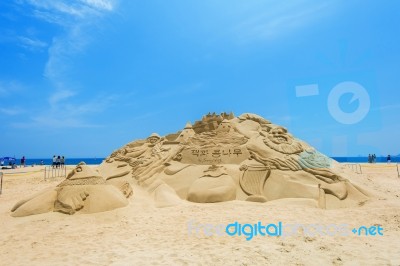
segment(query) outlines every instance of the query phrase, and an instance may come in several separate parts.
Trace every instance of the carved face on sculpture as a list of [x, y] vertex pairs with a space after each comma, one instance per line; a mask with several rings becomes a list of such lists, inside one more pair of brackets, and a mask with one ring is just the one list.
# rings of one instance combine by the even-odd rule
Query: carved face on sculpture
[[148, 143], [153, 144], [157, 143], [161, 138], [158, 134], [154, 133], [150, 135], [147, 139]]
[[284, 144], [282, 143], [291, 144], [293, 141], [293, 137], [288, 134], [286, 129], [282, 127], [278, 127], [271, 129], [268, 135], [268, 137], [273, 143], [278, 144]]
[[232, 128], [232, 124], [228, 121], [227, 120], [223, 120], [219, 126], [217, 127], [216, 131], [219, 132], [230, 132]]
[[82, 179], [94, 177], [99, 177], [101, 178], [100, 174], [89, 166], [87, 165], [83, 162], [81, 162], [68, 174], [66, 178], [69, 179]]
[[285, 128], [281, 127], [274, 127], [269, 131], [267, 135], [264, 139], [264, 143], [269, 147], [281, 153], [287, 154], [291, 154], [303, 152], [303, 148], [300, 142], [296, 141], [287, 131]]

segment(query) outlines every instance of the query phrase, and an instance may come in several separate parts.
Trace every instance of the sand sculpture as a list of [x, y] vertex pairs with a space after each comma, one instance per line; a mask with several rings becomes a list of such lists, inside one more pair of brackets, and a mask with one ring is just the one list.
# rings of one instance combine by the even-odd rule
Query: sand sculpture
[[17, 217], [43, 213], [53, 211], [69, 214], [73, 214], [77, 212], [84, 213], [92, 213], [106, 211], [126, 206], [128, 202], [127, 198], [131, 196], [133, 192], [129, 183], [121, 180], [112, 184], [107, 183], [107, 180], [100, 175], [99, 172], [81, 162], [68, 175], [66, 179], [55, 187], [39, 193], [19, 202], [13, 207], [11, 215]]
[[95, 170], [83, 164], [79, 164], [57, 188], [45, 191], [17, 203], [12, 210], [12, 216], [23, 216], [53, 211], [71, 214], [76, 212], [90, 213], [110, 210], [128, 205], [128, 198], [132, 193], [132, 188], [142, 192], [159, 207], [172, 206], [186, 202], [207, 203], [241, 200], [262, 203], [285, 199], [304, 199], [316, 207], [328, 209], [355, 206], [367, 200], [368, 194], [339, 174], [336, 167], [338, 163], [325, 156], [306, 143], [293, 137], [286, 129], [254, 114], [245, 113], [236, 118], [233, 114], [218, 114], [205, 115], [201, 121], [196, 121], [193, 126], [188, 122], [183, 130], [163, 137], [153, 132], [147, 139], [134, 141], [115, 151]]
[[232, 114], [217, 114], [213, 113], [203, 117], [201, 121], [196, 121], [193, 126], [188, 122], [182, 131], [162, 137], [154, 133], [145, 140], [136, 140], [113, 152], [99, 167], [99, 171], [111, 173], [122, 169], [133, 178], [133, 185], [140, 189], [145, 189], [153, 198], [157, 206], [169, 206], [178, 204], [186, 201], [200, 203], [220, 202], [234, 200], [243, 200], [257, 202], [265, 202], [288, 198], [302, 198], [309, 199], [321, 208], [337, 208], [356, 205], [368, 199], [368, 195], [360, 188], [351, 183], [335, 171], [335, 162], [304, 142], [295, 138], [284, 128], [274, 124], [258, 115], [246, 113], [236, 117]]

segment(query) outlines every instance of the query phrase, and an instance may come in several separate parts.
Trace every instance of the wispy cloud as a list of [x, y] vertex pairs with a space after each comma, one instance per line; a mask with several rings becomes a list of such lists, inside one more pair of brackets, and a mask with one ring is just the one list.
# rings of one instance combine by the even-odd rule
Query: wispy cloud
[[18, 128], [38, 128], [42, 129], [57, 128], [84, 128], [103, 127], [104, 125], [88, 122], [86, 118], [91, 115], [100, 113], [114, 105], [115, 103], [120, 97], [116, 95], [98, 96], [86, 102], [79, 102], [79, 97], [75, 97], [75, 93], [70, 91], [57, 91], [49, 97], [48, 101], [51, 107], [44, 112], [38, 113], [30, 117], [29, 121], [21, 123], [12, 123], [11, 126]]
[[0, 108], [0, 113], [7, 115], [12, 116], [18, 115], [25, 112], [24, 110], [18, 107], [9, 107], [7, 108]]
[[31, 15], [42, 21], [60, 26], [62, 30], [61, 33], [53, 37], [48, 50], [49, 56], [44, 71], [45, 76], [54, 83], [57, 89], [63, 90], [66, 86], [65, 74], [69, 67], [69, 58], [77, 53], [82, 52], [90, 41], [90, 33], [91, 27], [95, 26], [102, 17], [112, 12], [117, 4], [116, 0], [63, 0], [59, 1], [47, 0], [26, 0], [22, 2], [28, 4], [32, 10]]
[[19, 122], [11, 123], [11, 126], [15, 128], [20, 128], [24, 129], [31, 128], [38, 128], [46, 130], [50, 128], [54, 129], [54, 128], [58, 129], [71, 128], [99, 128], [104, 127], [101, 125], [88, 123], [81, 120], [72, 118], [66, 119], [61, 119], [53, 117], [48, 117], [41, 116], [37, 117], [33, 117], [31, 122], [22, 122], [24, 123]]
[[50, 82], [54, 90], [49, 93], [48, 100], [48, 106], [44, 106], [41, 110], [30, 117], [30, 122], [26, 123], [14, 123], [14, 127], [39, 127], [43, 128], [88, 127], [96, 127], [101, 126], [87, 122], [88, 116], [91, 114], [103, 111], [112, 105], [116, 97], [112, 96], [93, 95], [92, 100], [83, 101], [80, 96], [79, 98], [81, 85], [76, 81], [72, 80], [68, 72], [72, 67], [73, 57], [86, 49], [92, 38], [91, 33], [93, 27], [97, 27], [104, 16], [113, 12], [118, 0], [20, 0], [19, 4], [29, 8], [31, 16], [42, 21], [49, 23], [58, 27], [60, 29], [51, 38], [51, 42], [47, 43], [32, 37], [19, 37], [20, 42], [27, 47], [48, 48], [48, 57], [43, 70], [43, 74]]
[[107, 109], [114, 105], [114, 103], [120, 98], [116, 95], [109, 95], [107, 96], [99, 96], [95, 97], [89, 101], [82, 103], [75, 103], [70, 101], [64, 103], [60, 102], [56, 108], [61, 110], [61, 113], [57, 116], [66, 117], [80, 117], [89, 114], [93, 114], [102, 112]]
[[59, 90], [55, 92], [50, 96], [48, 101], [50, 105], [52, 108], [56, 108], [58, 103], [63, 100], [67, 99], [75, 95], [76, 95], [76, 93], [70, 90]]
[[16, 93], [24, 90], [24, 86], [20, 83], [17, 81], [0, 81], [0, 98], [6, 97], [12, 95]]
[[49, 45], [45, 42], [38, 40], [40, 39], [26, 37], [24, 36], [19, 36], [18, 38], [20, 46], [30, 50], [42, 50], [48, 46]]
[[49, 0], [26, 0], [25, 2], [29, 4], [34, 8], [33, 13], [37, 18], [45, 20], [50, 23], [56, 23], [64, 26], [68, 26], [73, 20], [83, 20], [87, 21], [94, 18], [92, 16], [99, 16], [103, 15], [102, 12], [112, 11], [117, 1], [107, 0], [61, 0], [57, 1]]
[[270, 1], [267, 11], [252, 17], [244, 20], [234, 28], [234, 32], [241, 42], [245, 42], [252, 41], [256, 39], [273, 39], [305, 26], [316, 19], [325, 16], [327, 11], [329, 11], [331, 6], [331, 1], [313, 1], [305, 0], [303, 1], [288, 1], [284, 2], [280, 1]]
[[110, 11], [113, 10], [113, 3], [109, 1], [103, 0], [85, 0], [81, 1], [95, 8], [100, 9], [106, 10]]
[[33, 8], [32, 15], [39, 19], [52, 24], [57, 24], [68, 30], [69, 28], [95, 22], [95, 20], [115, 10], [117, 4], [117, 0], [60, 0], [56, 1], [50, 0], [25, 0], [24, 2], [28, 4]]

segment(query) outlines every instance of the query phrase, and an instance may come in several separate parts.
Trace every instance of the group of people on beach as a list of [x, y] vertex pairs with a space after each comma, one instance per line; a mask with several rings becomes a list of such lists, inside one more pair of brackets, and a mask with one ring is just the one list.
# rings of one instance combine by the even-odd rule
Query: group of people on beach
[[368, 157], [368, 163], [376, 163], [376, 155], [374, 154], [369, 154]]
[[[374, 154], [369, 154], [368, 157], [368, 163], [376, 163], [376, 155]], [[387, 155], [387, 163], [391, 163], [391, 155]]]
[[57, 155], [59, 156], [54, 155], [52, 161], [52, 167], [55, 168], [63, 168], [65, 165], [65, 157], [63, 156]]

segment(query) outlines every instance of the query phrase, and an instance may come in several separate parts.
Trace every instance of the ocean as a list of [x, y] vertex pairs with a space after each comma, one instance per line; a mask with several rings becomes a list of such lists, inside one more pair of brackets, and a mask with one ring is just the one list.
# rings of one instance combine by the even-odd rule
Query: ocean
[[[81, 162], [85, 162], [88, 165], [95, 165], [103, 163], [101, 162], [106, 158], [66, 158], [65, 160], [65, 164], [68, 165], [76, 165]], [[44, 164], [45, 165], [52, 165], [52, 158], [44, 158], [34, 159], [26, 158], [26, 165], [40, 165], [41, 163], [42, 160]], [[16, 164], [19, 165], [20, 163], [20, 159], [17, 159]]]
[[[333, 159], [341, 163], [346, 163], [344, 162], [353, 163], [368, 163], [368, 158], [367, 156], [363, 157], [361, 156], [359, 157], [330, 157]], [[386, 163], [387, 161], [387, 157], [385, 156], [381, 156], [376, 158], [376, 163]], [[391, 162], [395, 162], [396, 163], [400, 162], [400, 157], [398, 156], [391, 156]]]

